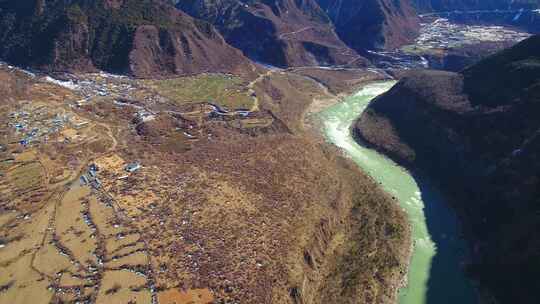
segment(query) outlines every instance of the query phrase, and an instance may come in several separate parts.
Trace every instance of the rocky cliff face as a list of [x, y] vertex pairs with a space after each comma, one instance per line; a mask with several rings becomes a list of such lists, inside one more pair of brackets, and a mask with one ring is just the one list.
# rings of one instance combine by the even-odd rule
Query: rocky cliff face
[[419, 21], [416, 13], [408, 1], [376, 0], [361, 1], [347, 0], [318, 0], [321, 6], [328, 14], [336, 26], [336, 30], [341, 39], [354, 49], [361, 52], [367, 49], [392, 49], [411, 42], [418, 35], [419, 25]]
[[209, 1], [195, 0], [177, 1], [177, 7], [195, 17], [206, 20], [215, 25], [230, 44], [241, 50], [248, 56], [253, 59], [281, 67], [290, 66], [335, 65], [344, 65], [361, 66], [366, 64], [366, 60], [357, 54], [343, 43], [336, 34], [328, 17], [314, 0], [303, 0], [299, 1], [287, 0], [270, 1], [262, 0], [239, 1], [229, 0]]
[[53, 70], [90, 71], [97, 69], [130, 74], [143, 77], [152, 76], [163, 76], [175, 74], [189, 74], [209, 71], [234, 72], [241, 70], [248, 61], [241, 53], [228, 45], [211, 25], [194, 19], [174, 8], [171, 4], [158, 0], [137, 1], [133, 0], [67, 1], [63, 0], [47, 1], [39, 0], [23, 2], [9, 0], [0, 2], [0, 57], [15, 64]]
[[355, 133], [361, 138], [415, 171], [432, 177], [449, 193], [454, 194], [454, 206], [461, 216], [472, 246], [472, 259], [468, 269], [473, 276], [480, 281], [482, 288], [498, 303], [538, 303], [538, 296], [533, 291], [540, 287], [536, 277], [540, 271], [539, 239], [533, 232], [539, 228], [540, 196], [540, 180], [538, 162], [540, 155], [539, 135], [540, 131], [540, 49], [540, 36], [534, 36], [509, 49], [488, 58], [460, 73], [426, 71], [413, 73], [401, 80], [395, 87], [372, 103], [355, 127]]

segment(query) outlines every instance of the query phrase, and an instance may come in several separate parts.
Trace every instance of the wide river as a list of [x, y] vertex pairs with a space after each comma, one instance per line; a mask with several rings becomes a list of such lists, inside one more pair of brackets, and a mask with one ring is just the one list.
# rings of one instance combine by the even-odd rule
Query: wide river
[[356, 143], [351, 134], [351, 126], [364, 110], [372, 99], [390, 89], [395, 84], [394, 80], [370, 84], [341, 102], [317, 114], [322, 121], [323, 130], [327, 140], [339, 147], [366, 172], [379, 182], [384, 190], [395, 196], [408, 215], [412, 230], [414, 249], [408, 273], [408, 285], [400, 291], [399, 303], [404, 304], [465, 304], [478, 302], [471, 284], [466, 278], [461, 265], [465, 252], [464, 243], [460, 237], [455, 215], [448, 207], [442, 196], [429, 184], [414, 178], [407, 171], [376, 151], [363, 147]]

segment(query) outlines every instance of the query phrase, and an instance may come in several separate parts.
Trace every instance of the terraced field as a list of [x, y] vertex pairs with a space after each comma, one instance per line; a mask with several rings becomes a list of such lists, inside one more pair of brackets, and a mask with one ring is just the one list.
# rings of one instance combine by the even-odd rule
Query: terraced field
[[149, 80], [143, 81], [143, 84], [155, 90], [160, 94], [170, 99], [179, 104], [198, 102], [206, 102], [215, 103], [230, 109], [239, 109], [237, 108], [249, 109], [253, 106], [254, 100], [250, 95], [243, 80], [236, 76], [220, 74], [202, 74], [196, 76], [162, 80]]

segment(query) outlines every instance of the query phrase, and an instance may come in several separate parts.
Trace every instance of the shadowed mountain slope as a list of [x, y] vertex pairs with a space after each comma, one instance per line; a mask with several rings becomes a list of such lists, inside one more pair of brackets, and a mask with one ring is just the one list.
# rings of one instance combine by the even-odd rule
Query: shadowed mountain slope
[[392, 49], [411, 42], [418, 35], [419, 25], [419, 21], [415, 11], [407, 0], [401, 0], [397, 1], [389, 0], [369, 0], [365, 1], [343, 0], [318, 0], [321, 6], [328, 14], [336, 26], [336, 30], [341, 39], [354, 49], [361, 52], [367, 49]]
[[294, 66], [335, 65], [363, 66], [367, 64], [366, 60], [348, 47], [336, 34], [330, 19], [314, 0], [303, 0], [299, 1], [287, 0], [270, 1], [262, 0], [239, 1], [231, 0], [205, 1], [199, 0], [177, 1], [177, 7], [193, 16], [207, 21], [215, 25], [230, 44], [240, 49], [249, 57], [258, 61], [282, 67]]
[[248, 61], [241, 53], [228, 45], [210, 24], [192, 18], [176, 9], [169, 3], [157, 0], [109, 0], [87, 1], [82, 0], [70, 1], [62, 0], [46, 1], [42, 0], [28, 1], [1, 0], [0, 5], [0, 57], [17, 65], [30, 66], [50, 70], [90, 71], [98, 69], [141, 76], [163, 76], [177, 74], [191, 74], [209, 71], [220, 72], [236, 72], [244, 68]]
[[454, 196], [454, 206], [461, 216], [473, 250], [468, 270], [480, 282], [485, 298], [494, 298], [499, 303], [538, 303], [538, 295], [532, 291], [540, 287], [536, 277], [540, 272], [539, 238], [533, 233], [540, 227], [540, 178], [539, 171], [540, 147], [539, 143], [540, 125], [540, 36], [534, 36], [511, 48], [490, 57], [460, 73], [425, 71], [414, 72], [403, 79], [392, 89], [373, 102], [357, 123], [355, 130], [356, 135], [403, 164], [434, 179], [448, 192]]

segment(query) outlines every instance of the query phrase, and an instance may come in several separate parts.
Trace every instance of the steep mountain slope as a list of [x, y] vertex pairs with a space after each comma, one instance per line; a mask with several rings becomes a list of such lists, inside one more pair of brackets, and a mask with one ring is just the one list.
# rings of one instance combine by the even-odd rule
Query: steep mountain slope
[[539, 297], [535, 292], [540, 286], [537, 276], [540, 272], [540, 238], [534, 233], [540, 226], [540, 169], [538, 160], [540, 156], [540, 56], [540, 36], [534, 36], [513, 47], [488, 58], [458, 74], [432, 71], [415, 72], [404, 78], [390, 91], [373, 102], [356, 125], [355, 132], [359, 137], [417, 172], [430, 176], [455, 197], [454, 205], [460, 214], [472, 246], [472, 259], [468, 268], [471, 274], [479, 280], [483, 289], [499, 303], [538, 303]]
[[412, 41], [417, 36], [419, 28], [419, 21], [415, 11], [407, 0], [369, 0], [365, 1], [345, 0], [318, 0], [321, 6], [328, 14], [335, 24], [337, 33], [349, 46], [358, 51], [363, 51], [366, 49], [392, 49]]
[[15, 64], [53, 70], [65, 70], [86, 71], [99, 69], [142, 76], [152, 76], [178, 74], [189, 74], [209, 71], [232, 72], [240, 70], [248, 61], [241, 53], [228, 45], [210, 24], [196, 20], [177, 10], [169, 3], [158, 0], [124, 0], [72, 1], [62, 0], [46, 1], [42, 0], [28, 1], [0, 0], [0, 57]]
[[333, 65], [346, 65], [361, 66], [367, 63], [365, 59], [361, 57], [348, 47], [338, 38], [328, 17], [314, 0], [303, 0], [299, 1], [287, 0], [270, 1], [266, 0], [251, 0], [247, 1], [225, 0], [212, 1], [196, 0], [176, 1], [177, 7], [193, 16], [207, 21], [215, 25], [230, 44], [240, 49], [249, 57], [259, 61], [282, 67], [289, 66]]

